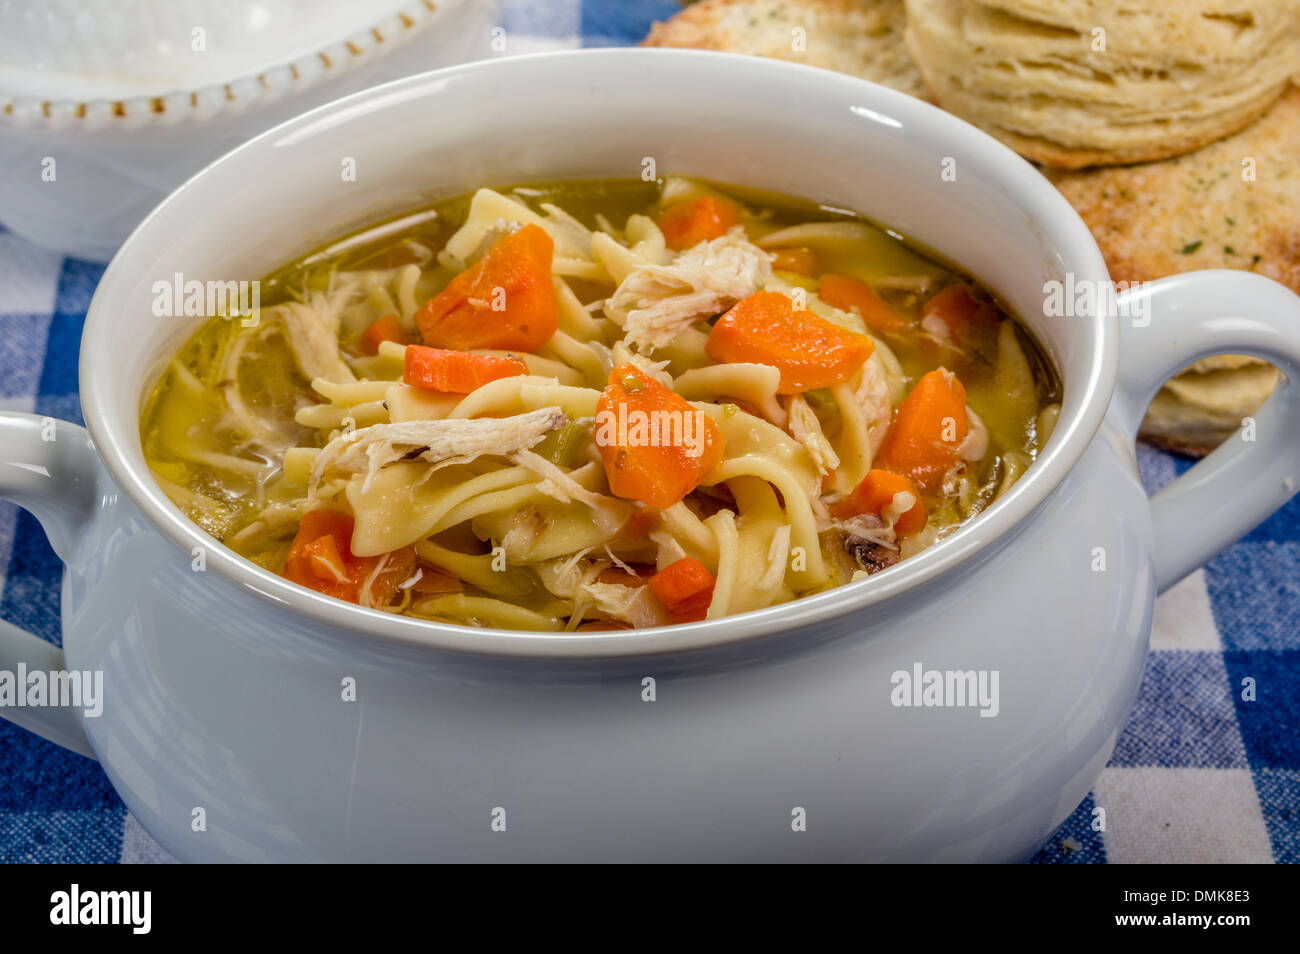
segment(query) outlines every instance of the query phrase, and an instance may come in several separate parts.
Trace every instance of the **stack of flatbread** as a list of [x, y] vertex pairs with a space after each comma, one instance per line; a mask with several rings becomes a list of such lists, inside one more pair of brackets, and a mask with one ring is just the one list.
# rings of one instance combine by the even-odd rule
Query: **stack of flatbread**
[[[976, 123], [1044, 167], [1091, 228], [1116, 281], [1148, 281], [1183, 271], [1225, 267], [1256, 271], [1300, 291], [1300, 91], [1288, 79], [1300, 73], [1300, 0], [703, 0], [653, 29], [645, 44], [724, 50], [783, 58], [845, 72], [927, 98]], [[1203, 455], [1235, 431], [1268, 398], [1278, 372], [1254, 357], [1227, 355], [1200, 361], [1170, 381], [1154, 400], [1143, 427], [1143, 438], [1171, 449]]]

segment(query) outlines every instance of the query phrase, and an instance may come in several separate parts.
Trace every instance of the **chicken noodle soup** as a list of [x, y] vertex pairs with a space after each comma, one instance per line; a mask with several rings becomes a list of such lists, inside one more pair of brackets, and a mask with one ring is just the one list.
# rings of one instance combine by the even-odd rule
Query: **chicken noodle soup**
[[458, 624], [551, 631], [641, 628], [719, 617], [782, 603], [867, 576], [917, 553], [979, 514], [1022, 475], [1049, 436], [1058, 414], [1058, 381], [1040, 348], [987, 294], [961, 276], [864, 220], [805, 202], [679, 178], [657, 182], [591, 181], [477, 191], [337, 242], [264, 278], [260, 322], [209, 318], [168, 365], [142, 412], [144, 450], [161, 487], [199, 526], [237, 552], [303, 586], [362, 606]]

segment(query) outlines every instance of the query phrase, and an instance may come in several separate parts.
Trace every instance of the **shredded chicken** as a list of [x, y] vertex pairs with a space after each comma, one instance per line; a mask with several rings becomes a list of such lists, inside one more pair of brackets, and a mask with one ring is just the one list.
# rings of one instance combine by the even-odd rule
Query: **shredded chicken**
[[547, 590], [557, 597], [564, 599], [571, 599], [575, 596], [578, 586], [588, 578], [594, 578], [597, 572], [593, 563], [586, 560], [587, 556], [594, 547], [586, 547], [568, 557], [560, 558], [535, 565], [535, 569]]
[[506, 418], [420, 420], [389, 424], [378, 424], [340, 435], [326, 445], [313, 462], [310, 483], [313, 492], [325, 473], [330, 470], [367, 474], [364, 490], [382, 466], [409, 456], [435, 464], [452, 460], [467, 462], [485, 455], [512, 456], [533, 446], [548, 433], [565, 425], [568, 419], [562, 409], [550, 407]]
[[810, 497], [809, 501], [817, 530], [820, 533], [832, 527], [832, 518], [830, 514], [829, 506], [841, 499], [839, 493], [830, 495]]
[[306, 299], [306, 305], [316, 312], [325, 328], [337, 338], [343, 315], [360, 298], [364, 297], [373, 283], [372, 274], [364, 271], [335, 271], [330, 274], [326, 290], [311, 290]]
[[[233, 339], [222, 360], [219, 387], [232, 417], [231, 421], [249, 444], [278, 453], [294, 442], [278, 425], [268, 422], [249, 408], [243, 399], [239, 374], [240, 367], [251, 339], [245, 335], [238, 335]], [[173, 362], [173, 367], [181, 367], [178, 362]]]
[[781, 583], [784, 578], [790, 551], [791, 529], [790, 524], [782, 524], [773, 534], [768, 553], [768, 564], [763, 575], [757, 582], [757, 589], [761, 591], [773, 589]]
[[615, 583], [586, 582], [578, 585], [578, 599], [597, 608], [603, 614], [630, 624], [638, 629], [664, 625], [671, 621], [647, 586], [631, 586]]
[[958, 455], [962, 460], [971, 461], [981, 460], [987, 454], [989, 439], [986, 427], [973, 409], [967, 405], [968, 431], [966, 436], [956, 450]]
[[874, 356], [863, 365], [859, 382], [854, 391], [854, 401], [862, 410], [868, 423], [868, 443], [873, 457], [877, 454], [892, 420], [893, 411], [888, 385], [878, 360]]
[[281, 319], [289, 346], [299, 367], [308, 379], [322, 378], [335, 383], [351, 383], [357, 379], [340, 355], [337, 335], [326, 323], [316, 309], [300, 303], [291, 302], [267, 310]]
[[698, 321], [712, 316], [762, 288], [771, 275], [771, 255], [748, 241], [738, 225], [720, 238], [701, 243], [683, 252], [667, 265], [645, 265], [637, 268], [621, 282], [610, 300], [610, 308], [627, 314], [624, 329], [627, 341], [643, 351], [664, 347], [683, 330]]
[[557, 465], [528, 450], [518, 450], [511, 455], [516, 463], [538, 475], [542, 480], [536, 485], [538, 490], [563, 503], [578, 501], [594, 508], [606, 502], [607, 498], [584, 487]]
[[805, 447], [821, 474], [827, 474], [839, 467], [841, 461], [822, 430], [820, 422], [815, 413], [802, 394], [790, 396], [786, 404], [790, 434]]
[[896, 550], [898, 545], [896, 535], [892, 525], [886, 523], [877, 515], [868, 513], [855, 516], [845, 520], [832, 520], [832, 527], [847, 537], [857, 541]]

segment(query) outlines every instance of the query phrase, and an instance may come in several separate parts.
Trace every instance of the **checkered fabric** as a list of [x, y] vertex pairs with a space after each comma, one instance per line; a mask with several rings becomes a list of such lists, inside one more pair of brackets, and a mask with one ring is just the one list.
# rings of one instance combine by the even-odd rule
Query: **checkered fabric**
[[[1264, 525], [1163, 596], [1158, 603], [1152, 649], [1135, 711], [1094, 791], [1034, 859], [1038, 863], [1125, 862], [1296, 862], [1300, 853], [1300, 508], [1299, 497]], [[98, 765], [0, 720], [0, 862], [153, 862], [170, 860], [128, 813]], [[76, 376], [80, 330], [102, 268], [36, 248], [0, 228], [0, 407], [81, 421]], [[671, 0], [518, 0], [501, 4], [509, 52], [636, 43], [652, 22], [678, 9]], [[0, 616], [58, 644], [60, 566], [32, 516], [0, 503]], [[1187, 468], [1188, 462], [1146, 450], [1141, 458], [1145, 481], [1154, 490]], [[1245, 679], [1255, 680], [1254, 701], [1242, 698]]]

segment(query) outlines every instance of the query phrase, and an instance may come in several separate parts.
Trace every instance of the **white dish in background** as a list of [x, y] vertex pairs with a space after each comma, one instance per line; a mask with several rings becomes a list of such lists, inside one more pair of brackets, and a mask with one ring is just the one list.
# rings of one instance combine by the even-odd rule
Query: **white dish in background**
[[200, 168], [241, 142], [302, 111], [345, 94], [400, 77], [477, 58], [488, 52], [497, 6], [495, 0], [187, 0], [0, 0], [0, 223], [29, 240], [79, 258], [105, 262], [152, 207]]

